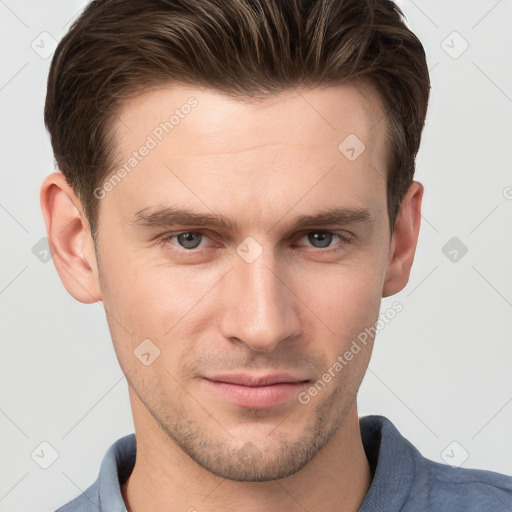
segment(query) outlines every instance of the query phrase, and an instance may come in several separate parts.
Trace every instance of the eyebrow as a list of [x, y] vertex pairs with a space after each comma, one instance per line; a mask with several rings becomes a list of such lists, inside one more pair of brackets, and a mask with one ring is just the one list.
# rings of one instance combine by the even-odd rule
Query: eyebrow
[[[169, 206], [153, 211], [148, 207], [135, 213], [128, 223], [132, 225], [148, 228], [167, 228], [177, 225], [183, 225], [192, 227], [213, 227], [234, 232], [238, 231], [239, 225], [237, 221], [227, 218], [221, 214], [203, 213]], [[293, 228], [332, 225], [344, 225], [358, 223], [372, 223], [374, 220], [369, 210], [358, 206], [352, 206], [326, 209], [312, 214], [298, 216], [286, 224]]]

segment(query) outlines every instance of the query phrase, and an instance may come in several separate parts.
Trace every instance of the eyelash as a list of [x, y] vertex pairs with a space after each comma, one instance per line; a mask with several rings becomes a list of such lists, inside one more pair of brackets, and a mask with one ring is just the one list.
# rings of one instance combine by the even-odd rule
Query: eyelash
[[[337, 247], [336, 246], [325, 248], [317, 248], [311, 247], [310, 252], [321, 254], [326, 254], [338, 252], [339, 250], [343, 250], [344, 246], [351, 243], [351, 239], [339, 233], [325, 230], [311, 230], [301, 235], [300, 238], [312, 233], [330, 234], [338, 237], [342, 245]], [[165, 245], [170, 245], [170, 242], [182, 234], [191, 234], [189, 233], [199, 234], [209, 238], [207, 234], [201, 231], [194, 231], [191, 230], [187, 231], [183, 231], [171, 233], [167, 233], [158, 238], [162, 247]], [[179, 253], [186, 254], [190, 253], [193, 254], [198, 253], [203, 249], [190, 249], [182, 248], [183, 250], [178, 250]]]

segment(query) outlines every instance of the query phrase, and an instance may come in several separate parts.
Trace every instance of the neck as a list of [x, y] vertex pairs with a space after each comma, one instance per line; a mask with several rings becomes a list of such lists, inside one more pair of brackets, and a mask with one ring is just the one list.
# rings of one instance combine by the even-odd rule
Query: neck
[[137, 445], [136, 463], [131, 475], [122, 487], [122, 494], [129, 512], [182, 510], [191, 512], [207, 510], [211, 512], [234, 510], [264, 510], [270, 512], [286, 509], [291, 512], [309, 510], [320, 512], [336, 511], [345, 512], [358, 510], [370, 486], [372, 477], [361, 439], [356, 405], [355, 402], [337, 431], [330, 440], [307, 465], [293, 475], [277, 480], [265, 482], [237, 482], [218, 477], [201, 467], [187, 455], [150, 419], [143, 430], [137, 431], [140, 422], [135, 421]]

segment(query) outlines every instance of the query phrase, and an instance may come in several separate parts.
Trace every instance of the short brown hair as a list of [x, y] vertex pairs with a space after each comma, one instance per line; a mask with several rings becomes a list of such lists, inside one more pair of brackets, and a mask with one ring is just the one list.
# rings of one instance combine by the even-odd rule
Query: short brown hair
[[57, 165], [81, 201], [95, 241], [98, 227], [98, 201], [93, 192], [114, 170], [116, 145], [112, 130], [117, 112], [124, 101], [140, 93], [173, 83], [209, 87], [238, 99], [268, 95], [298, 86], [315, 87], [335, 85], [359, 78], [369, 81], [378, 91], [386, 112], [388, 146], [387, 207], [390, 227], [392, 233], [399, 206], [413, 179], [416, 157], [425, 120], [430, 89], [429, 75], [423, 46], [405, 24], [402, 11], [389, 0], [96, 0], [89, 4], [57, 46], [50, 68], [44, 115]]

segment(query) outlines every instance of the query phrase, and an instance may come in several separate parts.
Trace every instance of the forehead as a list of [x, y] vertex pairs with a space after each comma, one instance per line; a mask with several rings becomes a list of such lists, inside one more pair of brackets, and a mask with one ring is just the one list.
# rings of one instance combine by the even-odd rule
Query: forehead
[[188, 86], [172, 85], [140, 94], [124, 102], [118, 112], [114, 124], [117, 140], [121, 147], [130, 151], [134, 136], [152, 133], [156, 136], [177, 135], [185, 130], [198, 136], [193, 153], [210, 152], [234, 152], [251, 148], [247, 136], [262, 142], [291, 144], [297, 139], [299, 146], [304, 146], [304, 137], [315, 142], [325, 143], [352, 132], [369, 144], [376, 144], [384, 126], [384, 112], [379, 95], [373, 86], [367, 82], [360, 81], [356, 84], [350, 83], [338, 86], [308, 89], [300, 88], [287, 89], [279, 93], [256, 99], [245, 97], [235, 99], [216, 90]]
[[108, 202], [114, 202], [127, 219], [131, 213], [155, 204], [178, 203], [224, 214], [261, 216], [263, 211], [272, 212], [272, 222], [280, 215], [279, 206], [290, 209], [294, 204], [309, 205], [318, 210], [326, 200], [332, 207], [343, 206], [335, 203], [344, 200], [358, 206], [380, 207], [385, 200], [386, 152], [386, 118], [378, 95], [369, 84], [346, 85], [326, 88], [292, 89], [258, 100], [234, 99], [217, 91], [186, 86], [171, 86], [142, 94], [127, 101], [119, 111], [115, 125], [115, 138], [118, 146], [116, 170], [124, 167], [126, 178], [109, 193]]

